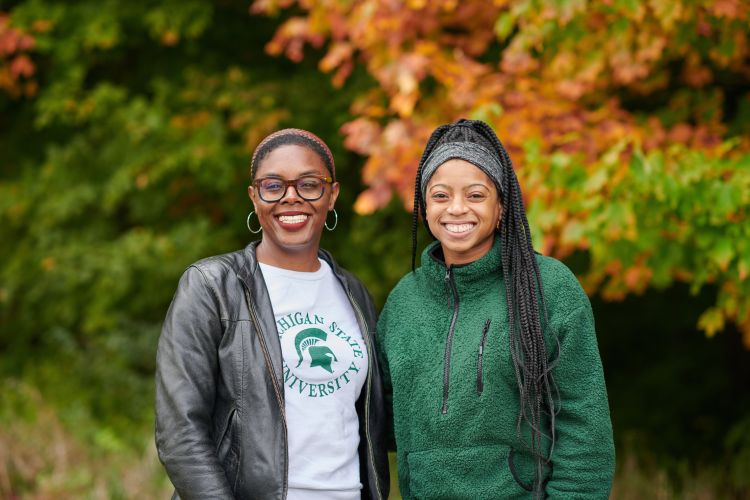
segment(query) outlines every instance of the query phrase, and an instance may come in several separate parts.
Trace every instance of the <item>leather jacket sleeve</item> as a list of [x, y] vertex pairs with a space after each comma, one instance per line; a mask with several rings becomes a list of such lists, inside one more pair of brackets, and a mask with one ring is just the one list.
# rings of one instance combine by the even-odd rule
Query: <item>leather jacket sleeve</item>
[[192, 265], [183, 275], [167, 314], [158, 343], [156, 379], [156, 445], [159, 457], [181, 499], [230, 499], [234, 498], [225, 473], [218, 459], [212, 432], [212, 416], [215, 397], [219, 343], [222, 336], [222, 325], [217, 297], [200, 269]]

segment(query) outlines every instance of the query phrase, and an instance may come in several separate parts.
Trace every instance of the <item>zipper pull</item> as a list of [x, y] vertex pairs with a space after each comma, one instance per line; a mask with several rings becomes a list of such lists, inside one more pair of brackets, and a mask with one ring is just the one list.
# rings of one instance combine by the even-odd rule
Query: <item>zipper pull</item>
[[446, 272], [444, 277], [444, 281], [447, 304], [450, 306], [453, 300], [452, 298], [450, 286], [451, 274], [451, 266], [446, 266]]
[[489, 329], [491, 323], [491, 319], [487, 319], [483, 328], [482, 333], [482, 342], [484, 342], [484, 340]]

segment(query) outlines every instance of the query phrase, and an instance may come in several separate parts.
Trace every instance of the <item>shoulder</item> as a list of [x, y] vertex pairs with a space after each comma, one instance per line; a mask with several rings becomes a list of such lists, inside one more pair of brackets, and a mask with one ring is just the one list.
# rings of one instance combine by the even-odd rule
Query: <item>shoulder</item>
[[536, 258], [539, 266], [545, 298], [548, 305], [553, 307], [556, 305], [571, 310], [589, 303], [588, 298], [580, 283], [574, 274], [565, 264], [554, 258], [537, 254]]
[[224, 278], [229, 273], [237, 274], [245, 263], [244, 254], [244, 250], [238, 250], [233, 252], [207, 257], [199, 260], [193, 263], [187, 268], [186, 273], [192, 269], [197, 270], [208, 280]]
[[367, 291], [366, 287], [362, 281], [352, 272], [344, 268], [339, 266], [337, 269], [337, 271], [340, 276], [349, 286], [353, 290]]
[[356, 277], [353, 273], [344, 268], [339, 265], [328, 251], [321, 249], [318, 256], [328, 263], [334, 276], [338, 278], [342, 281], [345, 288], [349, 290], [357, 303], [365, 307], [365, 310], [374, 322], [377, 315], [375, 309], [374, 303], [368, 289], [360, 279]]
[[417, 285], [420, 279], [420, 267], [413, 272], [409, 272], [401, 278], [390, 292], [383, 308], [383, 315], [390, 311], [392, 313], [398, 309], [408, 308], [413, 304], [419, 301], [419, 295], [423, 288]]
[[214, 297], [218, 300], [224, 295], [229, 285], [230, 289], [237, 281], [238, 274], [245, 264], [244, 249], [232, 252], [203, 258], [187, 266], [180, 280], [180, 284], [178, 288], [184, 291], [202, 288], [208, 289]]
[[413, 272], [409, 272], [400, 279], [389, 294], [388, 299], [390, 302], [391, 298], [404, 297], [415, 293], [418, 288], [417, 285], [421, 271], [419, 267]]
[[364, 292], [369, 295], [365, 286], [356, 276], [356, 275], [343, 267], [334, 259], [331, 253], [324, 249], [320, 249], [318, 257], [328, 263], [334, 276], [336, 276], [342, 280], [346, 286], [350, 288], [354, 292]]

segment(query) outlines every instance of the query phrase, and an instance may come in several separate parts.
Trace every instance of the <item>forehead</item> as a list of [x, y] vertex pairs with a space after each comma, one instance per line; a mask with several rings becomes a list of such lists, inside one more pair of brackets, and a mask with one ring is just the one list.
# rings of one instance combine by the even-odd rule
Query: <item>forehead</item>
[[295, 178], [304, 173], [317, 173], [323, 175], [328, 175], [328, 171], [323, 161], [317, 153], [310, 148], [301, 145], [293, 144], [288, 144], [277, 147], [266, 155], [258, 166], [256, 173], [256, 177], [261, 177], [271, 175], [277, 175], [286, 178]]
[[489, 188], [494, 189], [494, 183], [482, 170], [470, 162], [460, 159], [452, 159], [447, 161], [437, 168], [427, 185], [428, 189], [432, 186], [439, 184], [447, 185], [453, 187], [461, 187], [476, 184], [482, 184]]

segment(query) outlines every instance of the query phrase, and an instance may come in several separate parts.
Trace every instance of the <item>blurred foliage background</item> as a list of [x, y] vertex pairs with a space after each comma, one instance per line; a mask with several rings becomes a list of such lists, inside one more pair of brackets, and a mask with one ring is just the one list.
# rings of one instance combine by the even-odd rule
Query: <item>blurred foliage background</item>
[[0, 498], [164, 498], [171, 490], [153, 448], [153, 371], [160, 325], [181, 271], [198, 258], [241, 248], [251, 239], [245, 228], [249, 158], [260, 138], [282, 126], [312, 129], [332, 146], [342, 187], [337, 230], [324, 236], [323, 245], [367, 284], [379, 305], [410, 264], [409, 218], [414, 172], [425, 141], [434, 126], [465, 116], [489, 121], [509, 148], [521, 180], [538, 250], [564, 260], [580, 277], [594, 304], [618, 450], [618, 470], [612, 498], [750, 498], [750, 35], [750, 6], [742, 0], [462, 0], [225, 0], [103, 1], [0, 0]]

